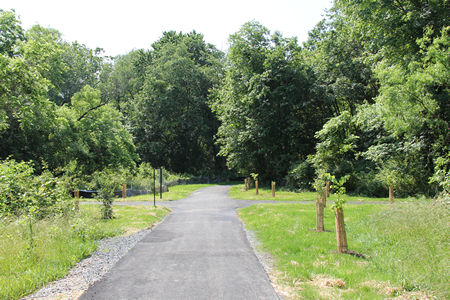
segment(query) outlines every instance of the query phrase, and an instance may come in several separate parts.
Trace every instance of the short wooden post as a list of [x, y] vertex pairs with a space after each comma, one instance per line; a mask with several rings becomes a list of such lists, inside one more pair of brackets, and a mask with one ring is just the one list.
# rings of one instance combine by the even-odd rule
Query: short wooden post
[[126, 184], [123, 184], [122, 187], [122, 198], [126, 198], [126, 190], [127, 192]]
[[245, 178], [244, 181], [244, 191], [248, 191], [248, 187], [247, 178]]
[[340, 253], [346, 253], [348, 252], [348, 248], [346, 234], [344, 220], [344, 216], [342, 207], [341, 209], [336, 208], [335, 211], [335, 222], [336, 230], [337, 248], [337, 252]]
[[75, 202], [75, 209], [78, 210], [79, 210], [79, 190], [75, 190], [74, 192]]
[[258, 180], [256, 180], [255, 183], [256, 195], [260, 194], [259, 193], [258, 188]]
[[326, 181], [326, 197], [329, 197], [330, 195], [330, 181]]
[[275, 197], [275, 183], [273, 180], [271, 183], [272, 195], [272, 197]]
[[247, 190], [249, 190], [251, 185], [251, 182], [250, 177], [247, 177]]
[[394, 190], [392, 186], [389, 186], [389, 202], [392, 204], [394, 200]]
[[326, 203], [326, 188], [323, 188], [317, 200], [316, 201], [316, 231], [321, 232], [325, 231], [324, 230], [324, 203]]

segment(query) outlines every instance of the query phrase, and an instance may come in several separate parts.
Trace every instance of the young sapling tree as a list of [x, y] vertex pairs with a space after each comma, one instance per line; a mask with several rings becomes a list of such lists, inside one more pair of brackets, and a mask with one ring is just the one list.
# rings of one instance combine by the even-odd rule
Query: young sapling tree
[[259, 193], [258, 188], [258, 178], [259, 174], [257, 173], [251, 173], [251, 175], [255, 183], [255, 187], [256, 195], [260, 194]]
[[335, 215], [336, 238], [337, 242], [337, 253], [348, 253], [348, 247], [344, 220], [343, 207], [345, 200], [342, 196], [345, 194], [346, 190], [344, 186], [345, 182], [349, 179], [349, 175], [341, 177], [339, 180], [333, 175], [329, 177], [332, 184], [331, 188], [337, 196], [337, 198], [334, 202], [332, 207], [334, 211]]

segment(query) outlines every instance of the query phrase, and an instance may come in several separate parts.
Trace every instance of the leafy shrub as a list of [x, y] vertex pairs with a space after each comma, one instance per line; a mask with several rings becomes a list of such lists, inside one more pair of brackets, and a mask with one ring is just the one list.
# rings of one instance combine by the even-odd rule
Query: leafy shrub
[[119, 189], [121, 185], [125, 180], [122, 175], [120, 171], [109, 169], [104, 170], [93, 174], [92, 188], [97, 189], [97, 198], [103, 203], [102, 210], [102, 215], [104, 219], [112, 219], [113, 217], [112, 204], [114, 200], [114, 194], [115, 190]]
[[285, 178], [286, 185], [292, 188], [304, 190], [312, 190], [314, 181], [315, 174], [315, 170], [311, 162], [307, 161], [303, 161], [294, 164], [288, 174]]
[[34, 218], [40, 219], [49, 214], [56, 214], [67, 213], [71, 207], [71, 203], [66, 184], [62, 180], [55, 177], [50, 171], [46, 170], [40, 175], [34, 175], [34, 169], [31, 162], [17, 162], [11, 158], [0, 162], [0, 215], [28, 215]]

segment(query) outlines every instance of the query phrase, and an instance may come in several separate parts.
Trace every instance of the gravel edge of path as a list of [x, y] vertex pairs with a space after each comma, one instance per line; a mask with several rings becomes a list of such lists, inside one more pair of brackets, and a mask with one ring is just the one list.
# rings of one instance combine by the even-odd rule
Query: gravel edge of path
[[143, 230], [128, 236], [120, 236], [98, 240], [97, 243], [99, 248], [88, 257], [82, 260], [72, 267], [69, 272], [65, 277], [49, 283], [45, 286], [32, 294], [22, 298], [27, 300], [32, 299], [77, 299], [93, 284], [100, 279], [132, 248], [147, 234], [153, 230], [160, 222], [151, 228]]
[[241, 222], [243, 228], [250, 245], [257, 258], [263, 267], [268, 277], [271, 284], [275, 291], [278, 295], [279, 299], [284, 299], [289, 296], [289, 293], [285, 291], [285, 288], [277, 283], [277, 275], [275, 271], [274, 260], [272, 256], [268, 253], [261, 250], [261, 242], [257, 238], [255, 233], [251, 230], [247, 228], [245, 223], [239, 218]]

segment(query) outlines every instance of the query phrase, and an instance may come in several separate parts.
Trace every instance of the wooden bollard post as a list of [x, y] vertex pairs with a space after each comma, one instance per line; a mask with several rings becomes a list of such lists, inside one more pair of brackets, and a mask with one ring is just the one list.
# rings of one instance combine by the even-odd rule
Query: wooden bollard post
[[75, 202], [75, 209], [78, 210], [79, 210], [79, 190], [75, 190], [74, 192]]
[[326, 197], [329, 197], [330, 195], [330, 181], [326, 181]]
[[272, 197], [275, 197], [275, 191], [276, 185], [275, 181], [272, 181]]
[[321, 232], [325, 231], [324, 230], [324, 204], [326, 201], [326, 188], [324, 187], [321, 192], [318, 199], [316, 201], [316, 231]]
[[244, 181], [244, 191], [248, 191], [247, 178], [245, 178]]
[[392, 205], [394, 198], [394, 190], [392, 186], [389, 186], [389, 201]]
[[342, 208], [338, 209], [339, 208], [335, 208], [335, 219], [337, 246], [337, 252], [340, 253], [346, 253], [348, 252], [348, 248], [346, 234], [345, 226], [344, 221], [344, 217]]
[[256, 180], [255, 183], [256, 195], [260, 194], [259, 193], [258, 188], [258, 180]]
[[122, 187], [122, 198], [126, 198], [126, 193], [127, 189], [126, 184], [123, 184]]

